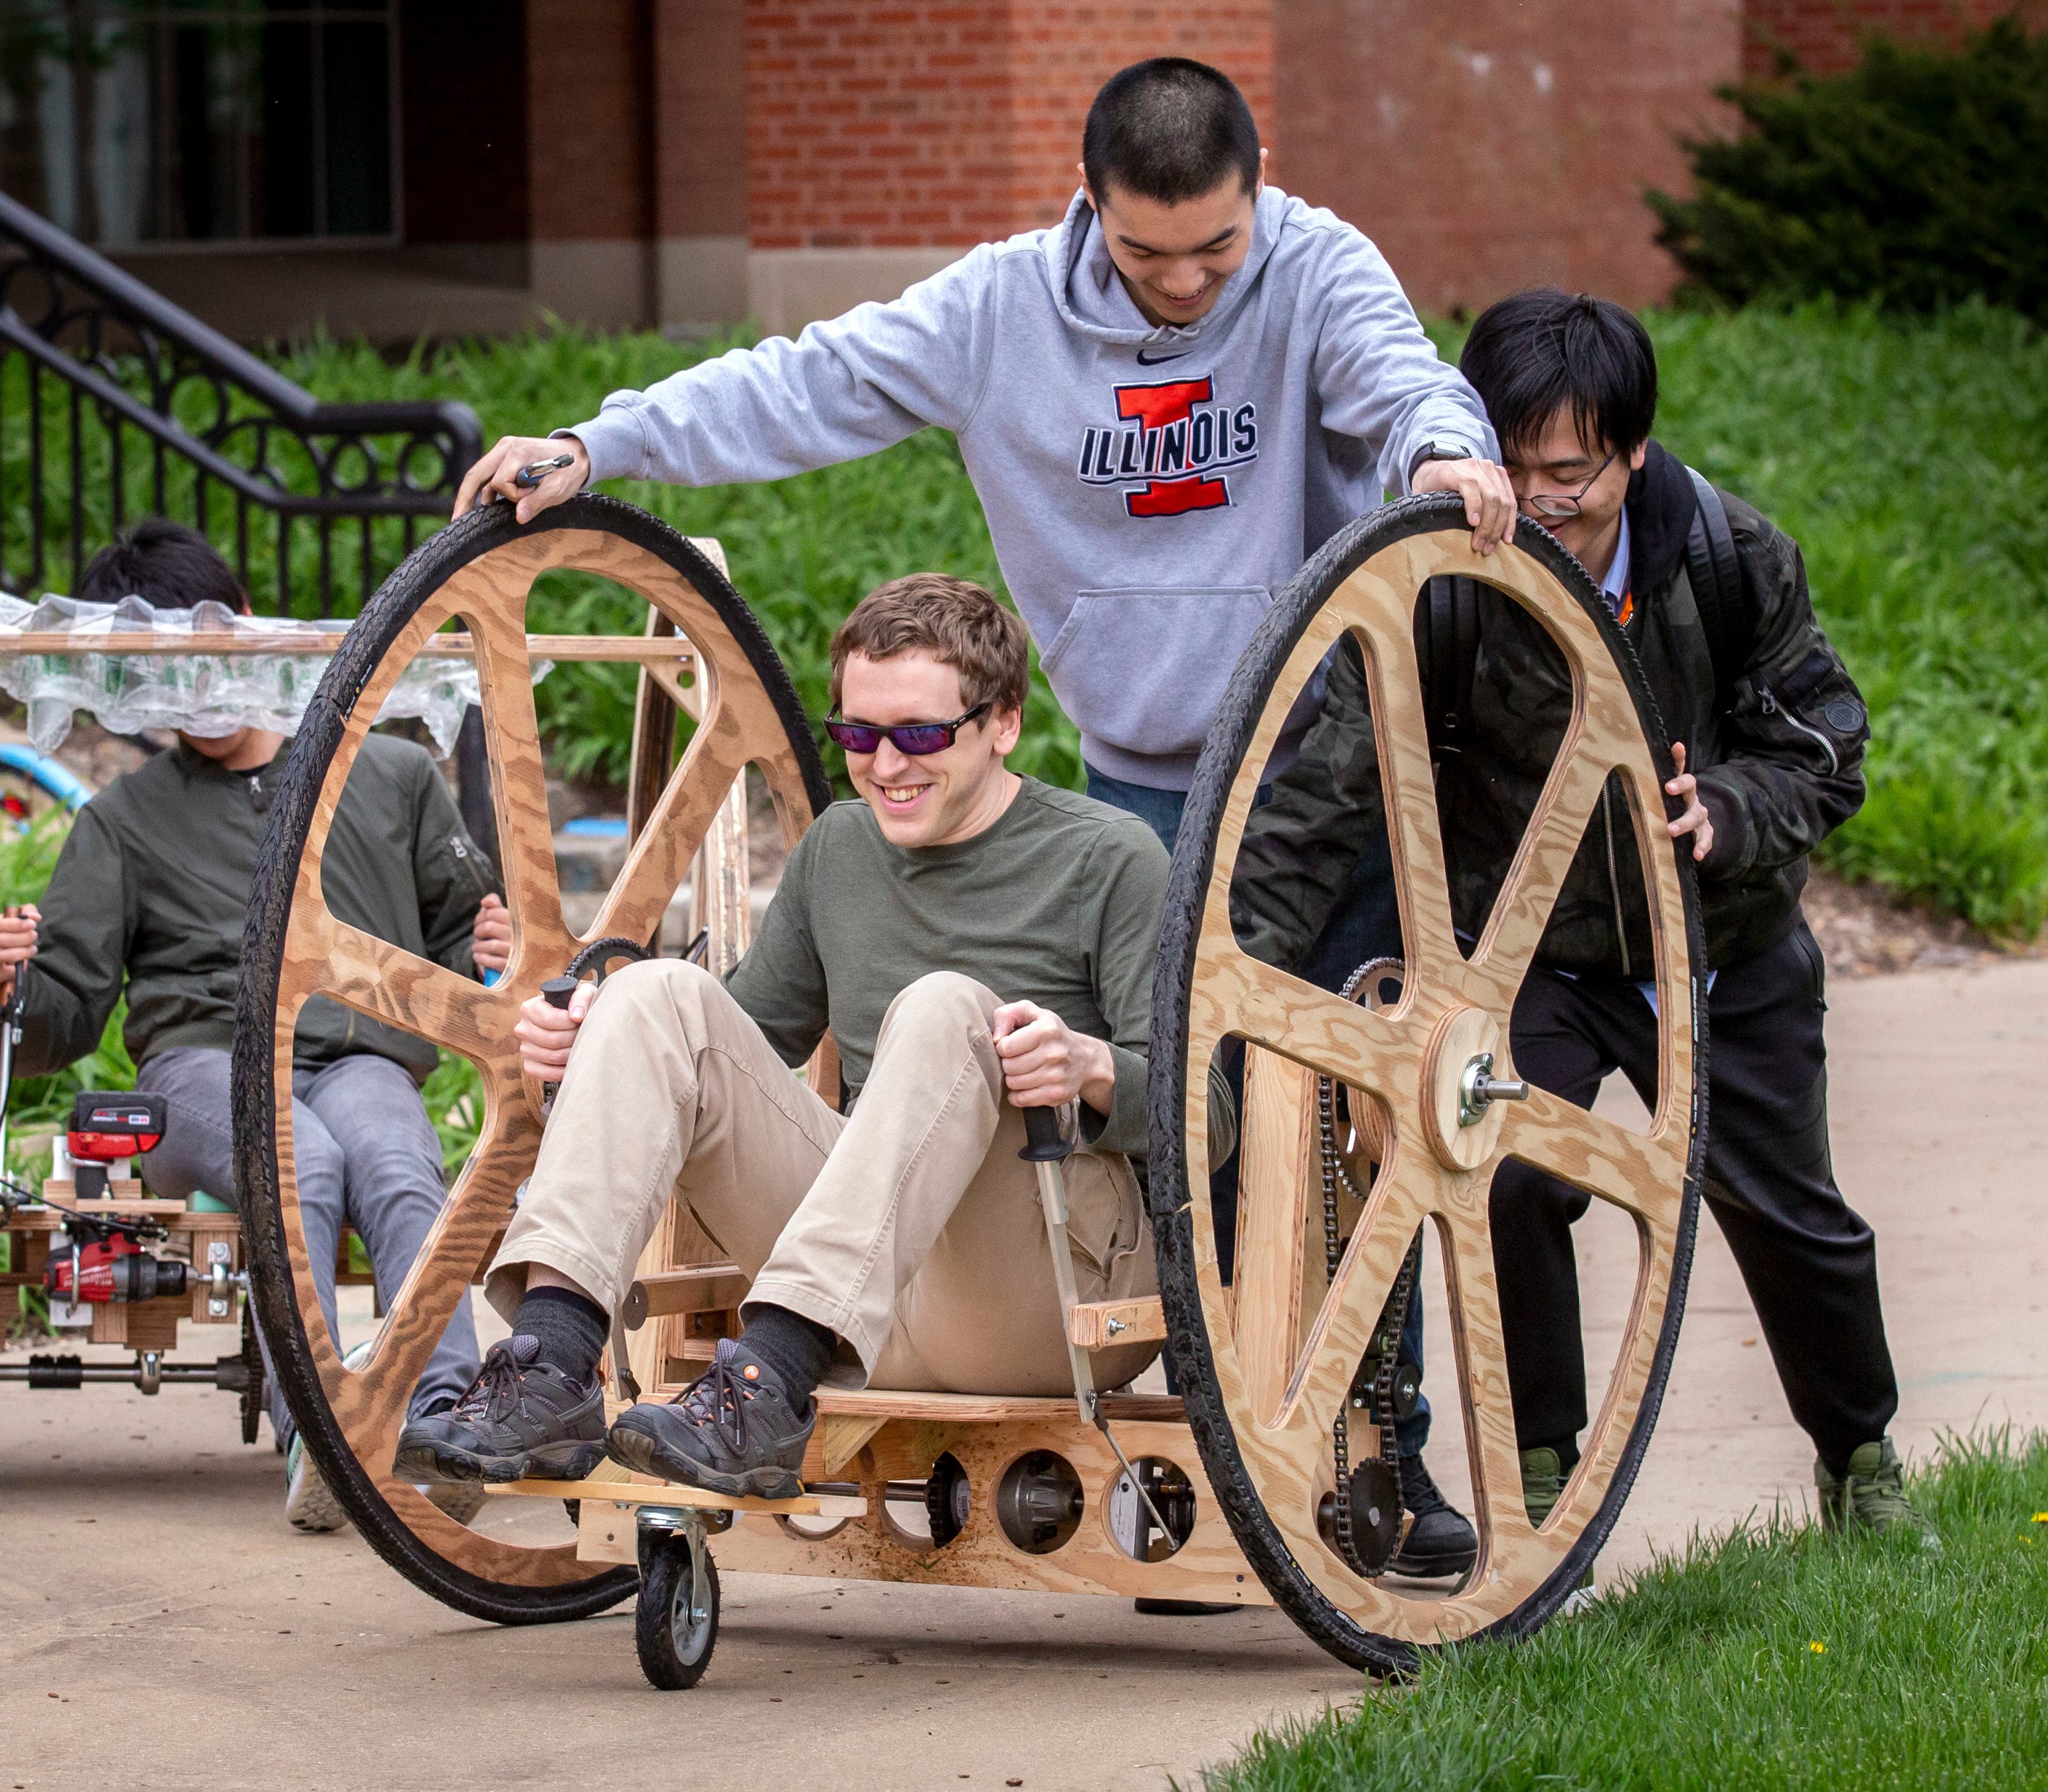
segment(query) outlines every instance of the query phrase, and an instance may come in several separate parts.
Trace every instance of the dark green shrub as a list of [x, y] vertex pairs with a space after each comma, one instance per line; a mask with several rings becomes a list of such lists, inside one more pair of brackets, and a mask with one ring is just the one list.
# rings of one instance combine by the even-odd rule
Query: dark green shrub
[[1972, 36], [1959, 54], [1912, 48], [1879, 37], [1869, 41], [1862, 65], [1846, 76], [1724, 89], [1749, 127], [1735, 139], [1688, 139], [1697, 196], [1683, 200], [1656, 190], [1646, 196], [1662, 223], [1658, 239], [1685, 269], [1691, 290], [1738, 304], [1763, 297], [1873, 298], [1889, 307], [1924, 311], [1977, 296], [2038, 320], [2048, 313], [2048, 35], [2030, 38], [2010, 17]]

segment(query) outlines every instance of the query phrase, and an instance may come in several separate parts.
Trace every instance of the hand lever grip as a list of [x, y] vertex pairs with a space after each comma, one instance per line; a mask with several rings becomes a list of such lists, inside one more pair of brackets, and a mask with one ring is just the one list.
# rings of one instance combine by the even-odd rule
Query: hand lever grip
[[[540, 987], [541, 996], [552, 1008], [566, 1011], [569, 1007], [580, 980], [572, 976], [562, 976], [545, 980]], [[545, 1081], [542, 1084], [542, 1111], [544, 1116], [549, 1113], [559, 1084]]]
[[1027, 1140], [1026, 1147], [1018, 1154], [1024, 1161], [1035, 1162], [1059, 1162], [1071, 1154], [1072, 1147], [1061, 1135], [1057, 1109], [1049, 1107], [1037, 1106], [1023, 1108]]

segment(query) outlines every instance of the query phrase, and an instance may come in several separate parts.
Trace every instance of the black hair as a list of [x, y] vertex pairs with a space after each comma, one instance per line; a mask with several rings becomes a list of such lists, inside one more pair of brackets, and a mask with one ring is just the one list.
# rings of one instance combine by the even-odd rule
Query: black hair
[[1184, 57], [1158, 57], [1129, 66], [1111, 77], [1096, 95], [1085, 122], [1082, 160], [1088, 184], [1099, 201], [1106, 199], [1111, 184], [1162, 204], [1175, 204], [1212, 192], [1235, 173], [1247, 194], [1257, 191], [1260, 173], [1259, 131], [1250, 110], [1237, 86], [1216, 68]]
[[164, 518], [145, 518], [95, 554], [76, 582], [76, 598], [113, 603], [130, 595], [138, 595], [157, 607], [188, 607], [210, 599], [238, 613], [246, 607], [246, 594], [230, 566], [197, 531]]
[[1649, 437], [1657, 405], [1657, 372], [1654, 348], [1647, 330], [1631, 312], [1613, 301], [1552, 288], [1521, 292], [1488, 307], [1475, 321], [1460, 358], [1460, 369], [1484, 403], [1507, 456], [1533, 448], [1559, 412], [1568, 409], [1584, 443], [1627, 456]]

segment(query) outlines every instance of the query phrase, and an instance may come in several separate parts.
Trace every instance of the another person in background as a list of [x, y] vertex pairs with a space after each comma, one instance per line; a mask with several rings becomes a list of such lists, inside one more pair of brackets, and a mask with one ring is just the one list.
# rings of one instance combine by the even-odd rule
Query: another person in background
[[[128, 1004], [124, 1037], [142, 1088], [165, 1096], [169, 1112], [163, 1142], [138, 1162], [153, 1195], [185, 1200], [199, 1190], [239, 1205], [233, 1168], [230, 1063], [246, 907], [286, 743], [278, 733], [243, 727], [217, 736], [180, 733], [177, 746], [111, 782], [76, 817], [42, 905], [0, 921], [0, 999], [25, 983], [19, 1074], [50, 1074], [95, 1049], [124, 989]], [[441, 1149], [418, 1092], [438, 1061], [432, 1045], [317, 996], [306, 1003], [293, 1040], [293, 1127], [300, 1212], [322, 1307], [338, 1340], [333, 1276], [345, 1223], [363, 1239], [382, 1297], [394, 1297], [444, 1202]], [[465, 975], [507, 963], [510, 931], [492, 867], [464, 830], [447, 783], [421, 747], [374, 732], [364, 739], [329, 834], [322, 872], [325, 898], [338, 917]], [[94, 557], [76, 595], [110, 603], [134, 594], [161, 609], [211, 600], [245, 611], [247, 600], [228, 565], [191, 529], [151, 518]], [[475, 1373], [477, 1344], [466, 1302], [451, 1321], [415, 1391], [415, 1413], [450, 1406]], [[303, 1530], [336, 1530], [345, 1516], [296, 1437], [289, 1438], [286, 1518]], [[460, 1517], [474, 1515], [474, 1501], [455, 1501]]]
[[[1667, 838], [1684, 843], [1698, 870], [1710, 977], [1706, 1197], [1743, 1273], [1794, 1417], [1815, 1443], [1823, 1522], [1938, 1539], [1905, 1497], [1900, 1462], [1887, 1433], [1899, 1396], [1883, 1321], [1872, 1229], [1848, 1206], [1833, 1177], [1825, 1100], [1823, 958], [1800, 910], [1809, 854], [1861, 805], [1868, 716], [1857, 689], [1814, 619], [1798, 546], [1747, 504], [1699, 480], [1650, 436], [1658, 397], [1654, 350], [1640, 322], [1613, 302], [1552, 290], [1525, 293], [1493, 305], [1475, 322], [1460, 364], [1489, 408], [1521, 504], [1581, 561], [1629, 638], [1674, 743]], [[1658, 1072], [1652, 941], [1643, 879], [1617, 875], [1612, 834], [1594, 826], [1569, 871], [1511, 1018], [1512, 1072], [1585, 1107], [1617, 1067], [1654, 1107]], [[1512, 600], [1483, 588], [1467, 743], [1445, 785], [1445, 855], [1456, 927], [1476, 939], [1543, 785], [1571, 700], [1569, 669], [1542, 628]], [[1282, 964], [1303, 948], [1381, 821], [1382, 793], [1365, 677], [1355, 648], [1339, 659], [1325, 714], [1246, 835], [1232, 901], [1247, 951]], [[1576, 1464], [1588, 1411], [1572, 1227], [1590, 1197], [1525, 1164], [1509, 1160], [1495, 1172], [1490, 1208], [1503, 1330], [1528, 1513], [1541, 1523]], [[1736, 564], [1729, 590], [1697, 588], [1689, 562], [1687, 537], [1702, 510]], [[1617, 780], [1604, 801], [1624, 812]]]
[[[1275, 593], [1332, 532], [1394, 491], [1460, 494], [1480, 552], [1489, 553], [1513, 525], [1514, 498], [1482, 407], [1458, 373], [1440, 360], [1384, 258], [1357, 229], [1267, 184], [1256, 126], [1239, 89], [1214, 68], [1166, 57], [1126, 68], [1095, 97], [1082, 134], [1081, 183], [1061, 225], [978, 247], [901, 297], [681, 371], [646, 391], [611, 394], [595, 417], [545, 438], [505, 437], [465, 475], [456, 510], [502, 495], [524, 522], [599, 479], [649, 477], [695, 487], [777, 479], [875, 452], [933, 424], [953, 430], [982, 502], [1008, 588], [1037, 642], [1051, 687], [1080, 731], [1088, 794], [1142, 816], [1171, 849], [1193, 772], [1232, 669]], [[1332, 987], [1363, 959], [1400, 948], [1384, 839], [1368, 847], [1301, 972]], [[1443, 1502], [1420, 1461], [1427, 1411], [1403, 1426], [1404, 1497], [1417, 1520], [1402, 1552], [1409, 1569], [1459, 1573], [1476, 1552], [1471, 1526]], [[1285, 770], [1321, 704], [1319, 677], [1278, 738], [1269, 770]], [[567, 452], [569, 464], [524, 487], [520, 469]]]

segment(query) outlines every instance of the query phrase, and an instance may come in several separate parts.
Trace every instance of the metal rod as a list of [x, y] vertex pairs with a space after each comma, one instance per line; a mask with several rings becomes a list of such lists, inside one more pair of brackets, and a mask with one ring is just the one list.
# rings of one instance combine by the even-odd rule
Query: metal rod
[[[40, 1365], [0, 1363], [0, 1381], [24, 1381], [56, 1373], [87, 1383], [117, 1383], [138, 1385], [144, 1373], [139, 1365], [84, 1364], [55, 1370]], [[157, 1368], [160, 1381], [218, 1384], [219, 1369], [213, 1363], [162, 1363]]]

